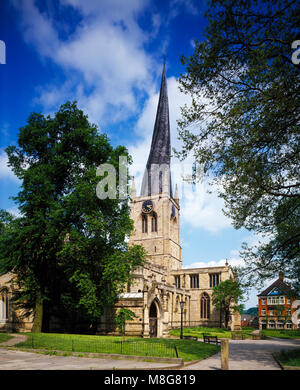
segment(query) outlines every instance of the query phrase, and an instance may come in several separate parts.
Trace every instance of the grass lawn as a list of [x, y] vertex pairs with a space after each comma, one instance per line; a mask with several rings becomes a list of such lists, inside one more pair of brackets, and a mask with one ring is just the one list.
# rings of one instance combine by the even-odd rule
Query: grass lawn
[[5, 342], [12, 338], [13, 336], [10, 335], [6, 333], [0, 333], [0, 343]]
[[283, 338], [288, 339], [292, 339], [296, 338], [300, 339], [300, 329], [298, 330], [278, 329], [264, 329], [260, 331], [264, 336], [269, 337]]
[[287, 351], [282, 351], [277, 357], [277, 358], [283, 366], [284, 365], [289, 366], [300, 367], [300, 348], [298, 349]]
[[109, 336], [98, 336], [86, 335], [64, 334], [40, 333], [37, 334], [27, 333], [28, 339], [24, 342], [17, 344], [16, 347], [79, 352], [112, 353], [142, 356], [169, 357], [176, 357], [175, 346], [176, 346], [179, 358], [183, 358], [186, 361], [199, 360], [210, 356], [220, 351], [221, 347], [191, 340], [159, 339], [148, 339], [127, 337], [125, 343], [121, 343], [121, 337]]
[[[232, 332], [229, 330], [219, 328], [203, 327], [193, 327], [189, 328], [184, 328], [183, 331], [183, 335], [188, 336], [194, 336], [202, 339], [202, 334], [204, 333], [209, 334], [213, 336], [217, 336], [219, 338], [231, 338]], [[252, 338], [251, 333], [256, 329], [248, 327], [244, 327], [243, 329], [242, 327], [242, 333], [244, 334], [245, 338]], [[170, 330], [171, 335], [179, 337], [180, 335], [180, 329]]]

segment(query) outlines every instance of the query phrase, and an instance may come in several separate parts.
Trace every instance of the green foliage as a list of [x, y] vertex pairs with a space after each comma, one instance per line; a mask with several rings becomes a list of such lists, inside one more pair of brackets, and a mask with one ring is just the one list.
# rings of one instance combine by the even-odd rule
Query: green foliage
[[135, 318], [137, 318], [134, 312], [128, 309], [121, 308], [115, 318], [116, 324], [120, 332], [123, 337], [125, 336], [125, 333], [126, 321], [130, 321], [134, 319]]
[[[183, 328], [183, 332], [184, 336], [191, 336], [198, 337], [201, 341], [203, 338], [203, 333], [208, 334], [212, 336], [216, 336], [220, 339], [221, 338], [232, 338], [232, 334], [231, 330], [223, 329], [225, 328], [203, 327], [191, 327], [187, 328]], [[247, 338], [251, 338], [252, 340], [252, 333], [254, 329], [250, 327], [243, 327], [241, 331], [242, 331], [244, 337]], [[180, 329], [174, 329], [169, 331], [171, 335], [179, 337], [180, 335]]]
[[237, 303], [243, 299], [243, 293], [240, 286], [238, 282], [229, 279], [220, 283], [216, 286], [213, 289], [212, 297], [212, 301], [215, 307], [220, 310], [222, 316], [224, 316], [225, 328], [227, 328], [229, 320], [230, 314], [236, 311], [241, 312], [243, 309], [243, 305]]
[[296, 349], [287, 351], [281, 351], [277, 358], [280, 362], [282, 364], [286, 366], [300, 367], [300, 348]]
[[180, 89], [192, 97], [192, 105], [182, 107], [182, 116], [179, 124], [179, 136], [183, 142], [183, 149], [177, 153], [183, 159], [193, 152], [197, 164], [203, 167], [206, 174], [219, 184], [220, 195], [225, 201], [225, 212], [232, 220], [235, 228], [243, 227], [264, 235], [264, 242], [251, 249], [244, 245], [242, 255], [246, 263], [246, 269], [240, 269], [240, 280], [246, 285], [256, 285], [259, 280], [272, 278], [281, 270], [294, 282], [299, 291], [300, 259], [299, 240], [300, 236], [299, 155], [299, 109], [300, 105], [299, 82], [299, 65], [293, 63], [291, 44], [299, 35], [299, 4], [295, 1], [280, 0], [276, 1], [210, 0], [207, 15], [208, 24], [203, 41], [196, 41], [193, 55], [189, 57], [183, 56], [181, 60], [187, 71], [180, 76]]
[[46, 329], [51, 315], [58, 317], [72, 330], [77, 323], [84, 323], [96, 326], [97, 320], [107, 307], [115, 302], [117, 297], [131, 277], [131, 270], [143, 264], [145, 253], [142, 247], [136, 246], [129, 247], [126, 239], [131, 231], [133, 224], [129, 217], [129, 198], [104, 199], [100, 200], [96, 195], [96, 187], [101, 177], [96, 177], [96, 168], [103, 163], [110, 163], [116, 168], [118, 185], [119, 156], [125, 156], [132, 161], [125, 147], [120, 146], [113, 148], [104, 134], [100, 134], [96, 126], [89, 123], [86, 115], [73, 103], [68, 102], [60, 107], [59, 111], [52, 117], [34, 113], [29, 116], [27, 125], [19, 130], [18, 146], [9, 146], [6, 150], [11, 168], [22, 182], [21, 190], [14, 199], [20, 209], [21, 217], [13, 219], [2, 211], [0, 215], [0, 228], [6, 232], [0, 236], [0, 272], [12, 271], [16, 274], [18, 288], [14, 297], [15, 301], [27, 310], [35, 309], [36, 321]]
[[261, 329], [261, 334], [267, 337], [272, 337], [286, 339], [299, 339], [300, 337], [300, 330], [282, 329], [263, 329], [262, 331]]
[[243, 310], [243, 314], [247, 314], [253, 316], [257, 316], [258, 314], [258, 309], [257, 307], [253, 307], [246, 310]]
[[14, 337], [6, 333], [0, 333], [0, 346], [2, 342], [5, 342], [13, 338]]

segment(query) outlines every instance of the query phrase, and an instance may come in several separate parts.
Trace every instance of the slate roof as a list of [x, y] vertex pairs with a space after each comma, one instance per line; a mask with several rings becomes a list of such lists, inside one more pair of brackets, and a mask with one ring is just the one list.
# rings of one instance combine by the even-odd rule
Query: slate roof
[[172, 188], [170, 171], [171, 149], [170, 131], [169, 110], [167, 87], [166, 71], [166, 67], [164, 62], [161, 82], [159, 99], [153, 133], [151, 147], [143, 179], [141, 191], [141, 196], [148, 196], [162, 192], [162, 180], [159, 180], [159, 172], [157, 172], [157, 166], [162, 166], [166, 170], [163, 172], [169, 176], [168, 180], [169, 182], [168, 186], [170, 195], [172, 196]]
[[291, 290], [289, 286], [280, 278], [279, 278], [267, 288], [259, 294], [256, 296], [266, 296], [275, 288], [277, 288], [283, 295], [287, 295], [290, 291]]

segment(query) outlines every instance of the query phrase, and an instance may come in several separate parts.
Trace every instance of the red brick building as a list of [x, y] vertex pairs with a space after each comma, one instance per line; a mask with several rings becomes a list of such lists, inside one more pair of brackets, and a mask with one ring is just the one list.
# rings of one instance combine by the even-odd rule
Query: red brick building
[[266, 289], [258, 295], [258, 305], [259, 325], [259, 329], [292, 329], [296, 327], [293, 325], [291, 317], [295, 309], [291, 307], [294, 300], [290, 295], [291, 291], [289, 285], [284, 282], [284, 278], [282, 272], [279, 273], [279, 278]]

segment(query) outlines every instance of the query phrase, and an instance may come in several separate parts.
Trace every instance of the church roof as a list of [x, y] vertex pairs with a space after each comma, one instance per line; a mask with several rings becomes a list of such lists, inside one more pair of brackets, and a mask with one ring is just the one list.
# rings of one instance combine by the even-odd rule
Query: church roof
[[146, 196], [162, 192], [162, 183], [152, 183], [158, 180], [158, 175], [155, 179], [153, 171], [157, 172], [157, 168], [162, 169], [169, 175], [169, 192], [172, 197], [172, 191], [170, 170], [171, 148], [170, 132], [169, 109], [167, 88], [166, 69], [165, 63], [164, 63], [161, 82], [159, 99], [153, 133], [151, 147], [147, 163], [141, 190], [141, 196]]

